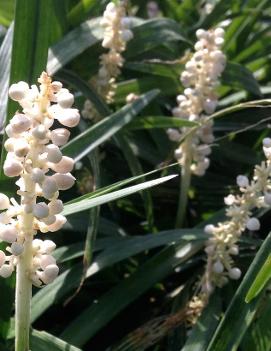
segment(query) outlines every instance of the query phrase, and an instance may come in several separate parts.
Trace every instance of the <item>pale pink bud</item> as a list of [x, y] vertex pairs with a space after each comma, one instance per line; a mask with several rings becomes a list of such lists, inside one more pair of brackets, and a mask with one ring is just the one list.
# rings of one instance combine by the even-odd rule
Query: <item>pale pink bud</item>
[[32, 171], [31, 178], [34, 182], [39, 183], [40, 183], [45, 179], [45, 175], [43, 171], [41, 169], [37, 168], [33, 168]]
[[49, 240], [45, 240], [43, 243], [43, 248], [46, 253], [49, 254], [53, 251], [55, 250], [56, 246], [56, 245], [53, 241]]
[[0, 210], [4, 210], [9, 208], [10, 204], [9, 198], [4, 194], [2, 193], [0, 193]]
[[5, 241], [9, 243], [15, 242], [17, 238], [17, 234], [18, 234], [16, 229], [14, 225], [10, 224], [6, 224], [8, 225], [1, 226], [0, 229], [0, 236], [1, 240]]
[[24, 250], [24, 249], [23, 245], [20, 244], [16, 242], [13, 242], [11, 246], [11, 253], [16, 256], [17, 256], [21, 255]]
[[64, 90], [60, 90], [60, 91], [57, 95], [57, 101], [59, 105], [63, 108], [69, 108], [73, 105], [74, 101], [74, 96], [66, 89], [62, 89]]
[[58, 214], [62, 212], [64, 207], [62, 201], [58, 199], [51, 201], [48, 205], [49, 209], [49, 213], [52, 215]]
[[15, 160], [13, 160], [9, 159], [5, 161], [3, 169], [4, 169], [4, 174], [9, 177], [14, 177], [19, 176], [23, 169], [23, 168], [20, 162]]
[[17, 133], [21, 133], [29, 129], [31, 125], [31, 121], [26, 115], [22, 114], [16, 114], [10, 121], [10, 125], [11, 125], [14, 132]]
[[40, 259], [40, 267], [44, 270], [48, 265], [55, 264], [56, 262], [55, 258], [53, 256], [49, 255], [42, 255]]
[[4, 278], [6, 278], [10, 277], [13, 271], [13, 267], [12, 266], [8, 264], [4, 264], [0, 269], [0, 276]]
[[59, 271], [59, 269], [56, 264], [51, 264], [46, 267], [42, 275], [41, 276], [42, 281], [46, 284], [48, 284], [54, 281], [58, 275]]
[[43, 125], [39, 125], [32, 130], [32, 135], [37, 139], [38, 139], [42, 140], [46, 138], [47, 130], [45, 126]]
[[51, 232], [55, 232], [62, 228], [62, 227], [66, 222], [67, 221], [65, 217], [63, 215], [59, 214], [56, 215], [56, 220], [53, 224], [48, 226], [48, 230]]
[[52, 169], [56, 172], [61, 173], [68, 173], [72, 171], [74, 165], [74, 161], [72, 158], [65, 156], [63, 156], [60, 162], [56, 164], [51, 164], [50, 167]]
[[66, 190], [70, 188], [74, 185], [75, 179], [70, 173], [64, 174], [57, 173], [52, 176], [52, 177], [56, 182], [57, 186], [59, 190]]
[[50, 162], [54, 163], [58, 163], [60, 162], [62, 158], [62, 154], [58, 146], [54, 145], [55, 144], [51, 144], [46, 147], [47, 156], [47, 160]]
[[33, 215], [38, 218], [44, 218], [48, 216], [49, 214], [49, 209], [48, 205], [45, 202], [41, 202], [36, 204], [33, 206]]
[[42, 190], [44, 197], [48, 199], [52, 198], [54, 194], [58, 189], [58, 187], [56, 181], [51, 177], [46, 177], [43, 183], [42, 184]]
[[80, 117], [79, 111], [76, 109], [69, 108], [67, 109], [63, 109], [59, 112], [59, 116], [57, 116], [58, 121], [63, 125], [67, 127], [74, 127], [79, 123]]
[[246, 225], [247, 229], [251, 230], [252, 231], [256, 231], [260, 229], [260, 223], [258, 219], [254, 217], [252, 217], [247, 221]]
[[241, 276], [241, 270], [239, 268], [235, 267], [229, 270], [229, 277], [234, 280], [238, 280]]
[[5, 253], [1, 250], [0, 251], [0, 267], [2, 267], [5, 262], [6, 258], [6, 257]]
[[17, 101], [24, 99], [29, 90], [29, 88], [28, 84], [22, 81], [19, 82], [11, 85], [9, 89], [9, 95], [12, 100]]
[[24, 139], [19, 139], [16, 142], [15, 146], [14, 144], [14, 152], [17, 157], [24, 157], [29, 152], [30, 148], [30, 147], [26, 140]]
[[62, 146], [62, 145], [66, 144], [70, 136], [70, 133], [67, 129], [63, 128], [59, 128], [52, 131], [51, 132], [51, 137], [52, 143], [58, 146]]
[[224, 271], [224, 267], [223, 265], [220, 261], [216, 261], [213, 265], [213, 272], [218, 273], [216, 274], [220, 274]]
[[13, 152], [14, 151], [14, 147], [15, 143], [17, 140], [16, 138], [9, 138], [5, 141], [4, 145], [5, 149], [9, 152]]

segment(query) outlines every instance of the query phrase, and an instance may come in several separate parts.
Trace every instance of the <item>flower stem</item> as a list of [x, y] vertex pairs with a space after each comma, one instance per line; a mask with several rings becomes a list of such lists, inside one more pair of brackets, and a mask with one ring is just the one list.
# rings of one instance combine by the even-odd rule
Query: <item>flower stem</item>
[[191, 148], [191, 140], [189, 137], [184, 143], [183, 147], [185, 160], [181, 170], [179, 197], [177, 213], [176, 218], [176, 222], [175, 227], [177, 228], [181, 228], [183, 224], [187, 208], [188, 194], [190, 184], [191, 180], [191, 165], [192, 161]]
[[[34, 218], [32, 213], [27, 213], [23, 212], [21, 218], [21, 233], [24, 239], [24, 252], [18, 257], [16, 287], [15, 312], [15, 351], [29, 351], [29, 340], [30, 318], [31, 307], [32, 289], [32, 283], [30, 278], [30, 274], [32, 269], [32, 262], [33, 254], [32, 250], [33, 230], [33, 222]], [[33, 193], [34, 189], [34, 184], [31, 180], [30, 176], [26, 174], [24, 177], [26, 194]], [[22, 204], [24, 200], [24, 197], [22, 197]]]

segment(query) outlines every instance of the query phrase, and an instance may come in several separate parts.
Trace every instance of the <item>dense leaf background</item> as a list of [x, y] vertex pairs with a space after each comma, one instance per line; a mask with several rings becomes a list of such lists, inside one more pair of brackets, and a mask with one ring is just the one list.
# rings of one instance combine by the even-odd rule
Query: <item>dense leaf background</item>
[[[205, 258], [203, 248], [208, 237], [202, 230], [205, 223], [216, 223], [224, 218], [223, 197], [236, 189], [235, 180], [238, 174], [251, 174], [254, 165], [262, 160], [261, 139], [270, 134], [271, 106], [271, 43], [270, 38], [271, 0], [214, 0], [212, 10], [209, 14], [203, 10], [207, 1], [193, 0], [157, 0], [160, 10], [159, 18], [147, 19], [147, 0], [131, 0], [129, 5], [134, 37], [129, 43], [124, 55], [125, 63], [118, 81], [115, 104], [107, 105], [88, 81], [98, 73], [99, 57], [105, 50], [100, 46], [103, 35], [100, 19], [108, 0], [1, 0], [0, 5], [0, 120], [2, 128], [18, 107], [7, 99], [8, 85], [21, 79], [33, 84], [42, 69], [61, 81], [75, 94], [77, 108], [82, 109], [85, 99], [90, 99], [103, 119], [95, 125], [82, 119], [70, 142], [63, 148], [63, 153], [75, 157], [77, 185], [63, 195], [68, 222], [62, 230], [53, 236], [59, 248], [54, 252], [61, 268], [60, 276], [51, 284], [41, 290], [35, 289], [32, 304], [32, 326], [31, 339], [33, 351], [76, 351], [85, 350], [106, 351], [164, 350], [173, 351], [271, 351], [270, 309], [271, 303], [268, 287], [270, 276], [270, 210], [259, 214], [262, 225], [261, 230], [254, 235], [247, 233], [241, 242], [241, 252], [237, 259], [243, 273], [242, 279], [216, 291], [210, 303], [193, 329], [182, 323], [181, 311], [193, 293], [194, 284], [203, 272]], [[228, 62], [219, 87], [219, 110], [213, 115], [216, 140], [211, 154], [211, 166], [204, 177], [192, 179], [184, 229], [174, 229], [179, 189], [179, 166], [175, 164], [173, 153], [176, 145], [168, 140], [166, 129], [170, 127], [198, 127], [194, 124], [171, 117], [171, 110], [176, 104], [176, 95], [183, 91], [179, 76], [195, 40], [195, 31], [199, 28], [211, 29], [223, 21], [226, 35], [224, 49]], [[14, 331], [14, 277], [7, 280], [0, 279], [1, 298], [0, 309], [0, 350], [12, 350]], [[16, 187], [1, 174], [0, 191], [13, 195]], [[140, 98], [131, 104], [126, 104], [125, 98], [130, 93], [139, 94]], [[2, 150], [2, 163], [6, 153]], [[5, 138], [2, 132], [2, 145]]]

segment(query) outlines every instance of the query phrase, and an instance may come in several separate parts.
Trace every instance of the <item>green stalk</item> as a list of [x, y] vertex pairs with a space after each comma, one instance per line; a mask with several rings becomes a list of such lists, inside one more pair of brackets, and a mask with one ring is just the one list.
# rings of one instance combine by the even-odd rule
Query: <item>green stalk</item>
[[[32, 213], [27, 213], [23, 212], [21, 219], [21, 229], [24, 239], [24, 251], [18, 258], [16, 281], [15, 315], [15, 351], [29, 351], [29, 340], [30, 320], [32, 289], [32, 283], [30, 277], [32, 266], [32, 262], [33, 254], [32, 250], [33, 230], [33, 225], [34, 217]], [[25, 174], [24, 179], [27, 194], [34, 192], [34, 184], [29, 175]], [[22, 196], [22, 203], [24, 199]]]
[[188, 193], [190, 185], [191, 179], [191, 165], [192, 161], [191, 146], [191, 137], [190, 137], [185, 140], [183, 144], [184, 158], [184, 164], [181, 169], [180, 185], [179, 194], [178, 206], [176, 218], [176, 222], [175, 227], [177, 228], [181, 228], [183, 224], [186, 213], [187, 207], [188, 197]]

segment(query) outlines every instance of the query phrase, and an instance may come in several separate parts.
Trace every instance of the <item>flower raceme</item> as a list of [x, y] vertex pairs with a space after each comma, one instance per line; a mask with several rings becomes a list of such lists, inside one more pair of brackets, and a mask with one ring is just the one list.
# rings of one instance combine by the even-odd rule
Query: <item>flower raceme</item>
[[[124, 2], [119, 2], [118, 4], [110, 2], [105, 9], [101, 23], [104, 28], [104, 37], [102, 42], [102, 46], [110, 51], [100, 56], [100, 67], [96, 78], [94, 84], [96, 87], [99, 94], [105, 99], [107, 103], [112, 103], [114, 98], [116, 87], [116, 80], [120, 73], [120, 69], [123, 65], [124, 59], [121, 52], [125, 51], [127, 42], [133, 38], [133, 34], [130, 29], [131, 23], [130, 19], [126, 15], [126, 7]], [[83, 117], [92, 120], [95, 115], [92, 104], [88, 99], [84, 106], [82, 113]]]
[[0, 276], [5, 277], [10, 276], [23, 255], [27, 255], [26, 248], [31, 240], [31, 251], [32, 259], [29, 277], [34, 285], [39, 286], [52, 282], [56, 277], [59, 271], [52, 253], [56, 246], [51, 240], [33, 239], [39, 230], [42, 233], [58, 231], [65, 223], [66, 219], [61, 213], [63, 209], [62, 201], [58, 199], [59, 191], [68, 189], [73, 186], [75, 179], [71, 174], [74, 163], [73, 159], [62, 155], [59, 147], [63, 145], [68, 141], [70, 134], [69, 130], [65, 128], [54, 128], [54, 121], [56, 120], [65, 127], [75, 127], [79, 122], [80, 116], [78, 110], [73, 108], [74, 96], [57, 81], [53, 81], [44, 71], [38, 80], [39, 86], [34, 85], [30, 86], [24, 82], [12, 84], [9, 90], [9, 95], [11, 99], [18, 102], [22, 108], [22, 112], [17, 112], [5, 129], [8, 137], [4, 145], [8, 153], [4, 165], [4, 174], [9, 177], [19, 177], [15, 184], [20, 188], [17, 192], [21, 199], [20, 204], [13, 198], [9, 199], [6, 195], [0, 193], [0, 239], [8, 244], [5, 252], [0, 250]]
[[[190, 60], [186, 63], [185, 68], [181, 75], [180, 79], [185, 89], [182, 95], [177, 95], [177, 100], [178, 106], [171, 111], [175, 117], [185, 118], [193, 122], [198, 122], [200, 125], [189, 139], [189, 142], [184, 141], [175, 151], [175, 156], [180, 165], [184, 166], [187, 157], [191, 158], [190, 166], [192, 173], [199, 176], [203, 176], [210, 163], [208, 156], [211, 152], [210, 145], [214, 140], [212, 129], [212, 122], [208, 120], [208, 115], [214, 113], [217, 105], [217, 97], [215, 90], [219, 83], [219, 78], [225, 67], [226, 59], [221, 49], [224, 42], [224, 31], [221, 27], [216, 29], [207, 31], [202, 29], [197, 30], [196, 35], [198, 39], [194, 47], [195, 51]], [[180, 141], [187, 131], [187, 127], [180, 130], [172, 129], [168, 129], [168, 135], [171, 140], [176, 142]]]
[[207, 243], [205, 250], [207, 254], [207, 260], [206, 273], [203, 282], [203, 289], [205, 292], [212, 291], [215, 286], [221, 287], [230, 279], [239, 279], [241, 275], [240, 269], [234, 266], [234, 262], [232, 256], [238, 255], [239, 249], [237, 244], [240, 237], [245, 230], [256, 231], [260, 229], [260, 221], [252, 214], [256, 209], [267, 208], [271, 206], [271, 139], [266, 137], [263, 141], [263, 150], [266, 157], [266, 161], [260, 164], [255, 166], [253, 178], [250, 182], [246, 175], [239, 175], [236, 180], [238, 186], [240, 190], [240, 195], [229, 194], [224, 200], [227, 206], [226, 215], [230, 219], [215, 226], [210, 224], [205, 227], [205, 231], [212, 236]]

